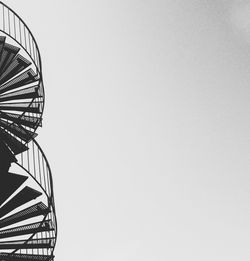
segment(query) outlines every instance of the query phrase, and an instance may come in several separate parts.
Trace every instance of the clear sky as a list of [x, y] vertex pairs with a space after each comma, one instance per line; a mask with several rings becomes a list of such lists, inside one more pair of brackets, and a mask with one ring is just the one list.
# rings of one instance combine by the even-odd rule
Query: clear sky
[[41, 51], [46, 94], [46, 103], [43, 128], [39, 130], [38, 141], [45, 152], [53, 171], [59, 230], [59, 236], [55, 260], [120, 261], [223, 261], [244, 261], [250, 259], [250, 103], [250, 1], [224, 0], [82, 0], [17, 0], [6, 0], [5, 3], [11, 6], [26, 22], [34, 34]]

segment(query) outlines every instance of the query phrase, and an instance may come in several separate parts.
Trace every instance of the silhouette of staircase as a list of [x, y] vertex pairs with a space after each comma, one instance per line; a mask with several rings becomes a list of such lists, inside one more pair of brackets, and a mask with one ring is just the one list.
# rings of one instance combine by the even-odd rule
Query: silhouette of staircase
[[47, 207], [44, 203], [40, 202], [38, 203], [36, 203], [36, 204], [21, 210], [21, 211], [16, 212], [16, 213], [5, 218], [0, 220], [0, 228], [3, 228], [28, 219], [39, 216], [46, 216], [49, 212], [50, 214], [50, 208]]
[[[28, 177], [12, 173], [6, 172], [4, 178], [0, 176], [0, 206], [0, 240], [3, 239], [14, 238], [22, 236], [33, 235], [44, 232], [49, 232], [54, 230], [51, 220], [42, 219], [40, 222], [32, 222], [32, 218], [40, 216], [45, 217], [51, 210], [44, 203], [40, 202], [30, 206], [26, 207], [32, 201], [40, 197], [42, 193], [28, 186], [24, 186], [28, 179]], [[0, 250], [15, 250], [26, 249], [44, 249], [53, 248], [52, 242], [56, 239], [54, 238], [45, 238], [41, 239], [17, 240], [6, 240], [0, 243]], [[49, 257], [44, 255], [28, 255], [28, 260], [49, 260]], [[12, 255], [11, 258], [3, 260], [25, 260], [26, 255], [19, 255]], [[0, 253], [0, 260], [7, 257]], [[17, 224], [25, 220], [25, 224], [17, 225]], [[10, 215], [8, 215], [14, 211], [16, 212]]]
[[42, 106], [39, 100], [41, 96], [39, 92], [39, 76], [29, 67], [31, 63], [19, 53], [20, 49], [10, 44], [6, 43], [6, 37], [0, 37], [0, 135], [5, 144], [7, 145], [14, 155], [21, 153], [27, 149], [24, 145], [22, 147], [20, 143], [25, 144], [35, 137], [35, 131], [38, 126], [41, 126], [41, 110]]
[[52, 178], [49, 165], [43, 151], [35, 140], [37, 128], [42, 126], [42, 116], [44, 104], [44, 93], [40, 53], [34, 37], [25, 23], [15, 12], [0, 1], [0, 17], [6, 20], [0, 26], [0, 261], [52, 261], [54, 257], [54, 250], [57, 234], [57, 225], [55, 213]]
[[49, 261], [53, 260], [54, 256], [38, 255], [20, 254], [9, 254], [4, 253], [0, 254], [0, 260], [13, 261]]

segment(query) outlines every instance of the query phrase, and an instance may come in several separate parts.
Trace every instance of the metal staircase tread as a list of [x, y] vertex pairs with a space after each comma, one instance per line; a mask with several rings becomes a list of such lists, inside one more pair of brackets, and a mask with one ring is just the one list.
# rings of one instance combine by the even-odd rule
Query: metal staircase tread
[[5, 36], [0, 36], [0, 58], [2, 54], [2, 53], [6, 38]]
[[28, 147], [20, 141], [15, 137], [10, 134], [2, 129], [1, 129], [0, 133], [0, 137], [4, 142], [10, 149], [14, 154], [14, 155], [18, 155], [18, 154], [27, 150], [28, 150]]
[[36, 136], [36, 134], [14, 123], [9, 123], [6, 121], [0, 118], [0, 127], [4, 128], [3, 129], [8, 131], [22, 140], [27, 143], [28, 142], [35, 136]]
[[5, 42], [5, 44], [4, 44], [0, 59], [0, 75], [2, 75], [5, 70], [9, 65], [14, 58], [18, 53], [20, 49], [20, 48], [17, 47], [12, 45]]
[[0, 217], [2, 217], [4, 216], [15, 209], [33, 200], [42, 195], [42, 193], [38, 191], [27, 186], [22, 189], [22, 190], [3, 205], [0, 209]]
[[8, 120], [13, 122], [17, 124], [19, 124], [32, 128], [36, 128], [37, 126], [41, 126], [41, 120], [43, 119], [33, 116], [28, 116], [12, 113], [10, 113], [0, 112], [0, 118]]
[[0, 231], [0, 238], [5, 238], [23, 235], [31, 234], [35, 233], [42, 232], [52, 231], [53, 229], [51, 225], [51, 220], [44, 220], [46, 221], [37, 222], [25, 225], [14, 227], [9, 229], [1, 230]]
[[50, 261], [55, 257], [52, 255], [42, 255], [20, 254], [14, 253], [16, 254], [10, 253], [0, 253], [0, 260], [11, 261]]
[[39, 79], [38, 75], [30, 68], [17, 76], [13, 78], [7, 82], [1, 85], [0, 86], [0, 93], [4, 93], [8, 91], [16, 89], [21, 87], [38, 81]]
[[34, 86], [30, 87], [16, 91], [1, 95], [0, 96], [0, 102], [9, 101], [17, 100], [28, 99], [32, 99], [37, 98], [39, 97], [38, 90], [39, 86]]
[[41, 215], [44, 216], [51, 212], [50, 211], [50, 210], [44, 203], [40, 202], [36, 204], [35, 204], [20, 211], [3, 219], [0, 220], [0, 228], [3, 228], [7, 226], [12, 225], [17, 223], [34, 217], [41, 216]]
[[34, 113], [40, 114], [41, 113], [40, 104], [39, 102], [34, 103], [30, 104], [30, 102], [20, 102], [16, 103], [4, 103], [0, 104], [0, 110], [9, 111], [18, 111]]
[[0, 190], [1, 191], [0, 196], [0, 205], [2, 205], [17, 189], [26, 181], [28, 177], [17, 174], [11, 173], [6, 173], [8, 174], [3, 174], [1, 175]]
[[2, 74], [0, 78], [0, 84], [2, 84], [12, 78], [16, 75], [20, 73], [20, 72], [24, 70], [32, 63], [25, 58], [19, 54], [17, 54], [14, 59], [13, 59], [9, 65]]
[[0, 242], [0, 249], [38, 249], [47, 248], [45, 249], [53, 248], [53, 244], [51, 243], [56, 239], [53, 237], [49, 238], [37, 239], [33, 239], [26, 241], [27, 240], [22, 240], [8, 241]]
[[2, 155], [0, 163], [0, 172], [1, 174], [3, 170], [1, 169], [1, 165], [3, 162], [7, 163], [7, 162], [11, 163], [12, 162], [16, 162], [16, 158], [15, 157], [8, 147], [3, 141], [4, 140], [0, 140], [0, 155]]

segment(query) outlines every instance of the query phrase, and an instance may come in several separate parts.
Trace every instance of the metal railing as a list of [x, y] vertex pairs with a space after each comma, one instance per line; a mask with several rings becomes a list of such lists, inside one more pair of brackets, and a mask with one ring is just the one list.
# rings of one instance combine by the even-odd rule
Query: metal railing
[[[55, 231], [44, 233], [40, 233], [40, 234], [37, 238], [41, 239], [49, 236], [55, 238], [54, 245], [56, 244], [57, 234], [57, 223], [54, 198], [53, 183], [51, 171], [48, 161], [44, 153], [39, 145], [34, 138], [26, 145], [30, 149], [18, 155], [17, 158], [18, 161], [17, 164], [27, 171], [32, 178], [37, 182], [47, 196], [48, 200], [49, 207], [51, 208], [51, 212], [47, 215], [46, 219], [51, 220], [54, 230]], [[45, 250], [48, 252], [45, 254], [54, 254], [50, 250]]]
[[[41, 99], [44, 103], [44, 92], [42, 76], [42, 69], [41, 58], [38, 46], [34, 37], [32, 33], [24, 21], [10, 8], [2, 2], [0, 0], [0, 31], [4, 33], [10, 37], [18, 43], [27, 53], [31, 59], [35, 66], [40, 76], [40, 84], [42, 87], [42, 98], [37, 98], [37, 100]], [[51, 171], [47, 160], [41, 148], [37, 142], [33, 139], [26, 145], [30, 149], [22, 153], [18, 157], [18, 164], [28, 171], [33, 178], [37, 181], [44, 191], [50, 200], [49, 204], [50, 203], [54, 210], [54, 200], [52, 178]], [[38, 101], [32, 101], [30, 104], [31, 107], [35, 105]], [[40, 116], [44, 112], [42, 107]], [[56, 221], [55, 217], [53, 217], [55, 224], [56, 226]]]
[[[54, 213], [55, 213], [55, 209], [53, 185], [53, 181], [50, 167], [47, 159], [44, 153], [39, 145], [35, 139], [33, 139], [26, 145], [29, 149], [28, 150], [22, 153], [17, 156], [18, 164], [19, 165], [27, 171], [31, 176], [41, 187], [48, 198], [49, 200], [49, 204], [51, 204]], [[55, 227], [57, 227], [56, 218], [57, 217], [52, 217], [52, 220], [55, 225]]]
[[41, 66], [41, 59], [39, 50], [35, 39], [33, 35], [28, 27], [22, 19], [10, 8], [4, 4], [5, 3], [0, 2], [0, 30], [8, 35], [22, 46], [26, 51], [34, 63], [38, 71], [40, 72], [42, 71]]
[[[29, 143], [25, 144], [28, 148], [27, 150], [17, 156], [17, 164], [27, 171], [32, 178], [37, 182], [47, 197], [48, 201], [48, 206], [52, 211], [44, 218], [47, 220], [51, 220], [54, 231], [45, 232], [32, 235], [31, 238], [34, 237], [34, 239], [53, 238], [53, 249], [42, 250], [47, 252], [39, 253], [42, 254], [53, 255], [54, 247], [57, 236], [57, 223], [55, 209], [53, 186], [53, 183], [51, 171], [49, 164], [45, 155], [38, 143], [32, 138]], [[38, 46], [34, 37], [27, 25], [13, 10], [0, 1], [0, 32], [9, 37], [13, 40], [27, 53], [36, 69], [36, 73], [39, 74], [39, 82], [41, 98], [31, 101], [29, 107], [35, 106], [38, 102], [42, 106], [40, 114], [40, 118], [43, 112], [44, 95], [44, 91], [42, 75], [42, 67], [41, 58]], [[29, 113], [23, 113], [23, 115], [29, 116]], [[19, 250], [17, 251], [20, 253], [23, 251]]]
[[[36, 69], [36, 72], [39, 76], [39, 91], [42, 97], [35, 99], [42, 102], [41, 115], [44, 109], [45, 95], [43, 80], [42, 71], [42, 65], [40, 52], [36, 41], [32, 33], [24, 21], [10, 8], [2, 2], [0, 0], [0, 31], [7, 35], [20, 45], [27, 53]], [[29, 105], [32, 106], [32, 101]]]

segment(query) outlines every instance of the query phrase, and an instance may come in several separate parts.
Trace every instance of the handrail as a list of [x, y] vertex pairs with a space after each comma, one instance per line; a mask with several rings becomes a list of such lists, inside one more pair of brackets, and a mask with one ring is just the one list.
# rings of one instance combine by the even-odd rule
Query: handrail
[[[53, 186], [53, 182], [51, 170], [50, 166], [46, 157], [43, 151], [38, 143], [35, 139], [33, 139], [26, 145], [29, 149], [28, 150], [16, 156], [18, 161], [18, 164], [24, 168], [40, 185], [48, 197], [51, 201], [52, 202], [49, 202], [52, 206], [55, 213], [54, 193]], [[57, 223], [55, 219], [55, 224], [57, 227]]]
[[[45, 101], [45, 95], [43, 83], [42, 72], [42, 65], [40, 52], [36, 41], [32, 33], [26, 24], [20, 16], [13, 10], [1, 1], [0, 2], [0, 30], [6, 34], [18, 43], [25, 50], [32, 60], [37, 70], [40, 75], [40, 83], [42, 88], [43, 94], [43, 104]], [[38, 143], [34, 139], [27, 145], [30, 149], [28, 151], [21, 154], [19, 161], [24, 168], [28, 170], [31, 175], [36, 179], [46, 192], [50, 199], [51, 197], [52, 202], [51, 203], [55, 211], [54, 205], [54, 201], [53, 182], [50, 167], [45, 155], [42, 150]], [[35, 151], [40, 155], [39, 157], [43, 163], [42, 166], [34, 166], [34, 168], [43, 168], [43, 178], [36, 177], [36, 171], [31, 171], [30, 166], [25, 165], [25, 160], [20, 159], [26, 154], [30, 154], [29, 151], [34, 151], [34, 147], [36, 147]], [[27, 155], [28, 159], [26, 161], [31, 166], [32, 161], [36, 165], [36, 160], [33, 161]], [[43, 112], [44, 107], [43, 105], [42, 112]], [[45, 173], [45, 168], [47, 173]], [[30, 148], [32, 145], [32, 149]], [[31, 104], [32, 107], [32, 101]]]
[[49, 200], [49, 205], [52, 211], [49, 215], [49, 217], [52, 221], [54, 225], [55, 245], [57, 240], [57, 222], [55, 206], [54, 197], [53, 182], [51, 170], [50, 166], [46, 157], [43, 151], [38, 143], [34, 138], [26, 145], [30, 149], [16, 156], [18, 165], [27, 171], [31, 176], [41, 187], [43, 189]]
[[2, 14], [2, 19], [0, 19], [0, 30], [4, 32], [10, 36], [18, 42], [26, 51], [29, 54], [37, 68], [40, 73], [42, 71], [41, 58], [39, 49], [36, 41], [32, 33], [26, 24], [18, 14], [5, 4], [4, 3], [0, 1], [0, 11]]
[[[40, 52], [36, 41], [34, 36], [27, 25], [19, 15], [13, 10], [4, 3], [0, 1], [0, 31], [6, 34], [20, 45], [26, 52], [32, 61], [35, 66], [37, 71], [40, 77], [40, 88], [42, 89], [43, 97], [43, 103], [45, 103], [45, 94], [43, 81], [42, 68], [42, 64]], [[42, 108], [42, 114], [44, 110], [44, 104]]]
[[[29, 174], [39, 185], [48, 199], [48, 207], [52, 211], [44, 219], [49, 218], [52, 222], [54, 230], [55, 231], [51, 232], [54, 239], [53, 248], [47, 252], [53, 258], [54, 249], [57, 239], [57, 222], [55, 208], [53, 185], [53, 181], [50, 166], [44, 153], [40, 146], [35, 139], [31, 137], [31, 140], [26, 145], [29, 149], [16, 156], [18, 165], [28, 172]], [[43, 97], [41, 103], [42, 104], [41, 115], [42, 115], [44, 108], [45, 96], [42, 73], [42, 65], [40, 53], [37, 43], [32, 33], [24, 21], [10, 8], [2, 2], [0, 0], [0, 31], [10, 39], [16, 42], [19, 47], [25, 51], [36, 70], [35, 73], [39, 75], [39, 85], [41, 89]], [[30, 239], [34, 236], [38, 237], [39, 239], [46, 238], [46, 234], [45, 237], [42, 232], [41, 234], [31, 235]], [[35, 99], [30, 102], [30, 106], [36, 103]], [[29, 238], [25, 241], [28, 242]], [[13, 252], [19, 251], [18, 249]]]

